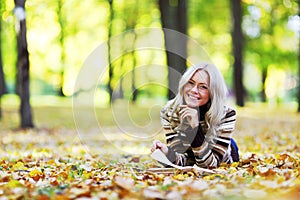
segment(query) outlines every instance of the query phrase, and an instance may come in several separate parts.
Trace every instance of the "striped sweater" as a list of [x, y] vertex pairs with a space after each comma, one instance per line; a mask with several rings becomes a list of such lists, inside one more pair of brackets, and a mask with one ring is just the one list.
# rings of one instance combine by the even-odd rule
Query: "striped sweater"
[[204, 120], [203, 113], [200, 109], [201, 116], [200, 117], [199, 126], [193, 129], [187, 124], [180, 121], [179, 114], [179, 108], [173, 108], [174, 100], [170, 100], [161, 111], [161, 121], [165, 133], [167, 144], [169, 150], [167, 156], [170, 161], [181, 166], [192, 165], [196, 164], [200, 167], [217, 167], [221, 162], [231, 163], [232, 161], [230, 144], [235, 126], [236, 118], [236, 112], [231, 108], [225, 106], [226, 113], [220, 124], [215, 129], [217, 136], [213, 140], [213, 144], [205, 140], [205, 136], [208, 129], [207, 125]]

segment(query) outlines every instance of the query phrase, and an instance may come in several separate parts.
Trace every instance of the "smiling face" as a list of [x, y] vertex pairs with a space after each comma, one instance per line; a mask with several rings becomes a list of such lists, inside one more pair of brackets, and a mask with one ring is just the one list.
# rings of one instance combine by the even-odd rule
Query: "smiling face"
[[209, 76], [207, 72], [203, 70], [198, 70], [200, 71], [196, 71], [189, 81], [184, 85], [183, 90], [183, 97], [186, 104], [190, 107], [197, 107], [205, 105], [209, 100], [210, 98], [209, 87], [210, 81]]

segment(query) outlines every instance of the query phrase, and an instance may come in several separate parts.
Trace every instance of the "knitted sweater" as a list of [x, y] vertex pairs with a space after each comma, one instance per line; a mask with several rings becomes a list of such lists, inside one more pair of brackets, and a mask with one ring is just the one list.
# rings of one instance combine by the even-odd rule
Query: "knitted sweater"
[[178, 165], [183, 166], [196, 164], [200, 167], [217, 167], [221, 162], [231, 163], [232, 161], [230, 144], [234, 129], [235, 129], [236, 113], [232, 108], [225, 106], [225, 117], [221, 121], [221, 122], [215, 129], [217, 136], [213, 139], [213, 143], [206, 141], [205, 138], [208, 128], [204, 120], [204, 114], [200, 107], [199, 126], [193, 129], [186, 123], [180, 121], [179, 112], [179, 108], [174, 108], [174, 100], [170, 100], [161, 111], [161, 122], [165, 133], [167, 144], [169, 150], [167, 156], [170, 161]]

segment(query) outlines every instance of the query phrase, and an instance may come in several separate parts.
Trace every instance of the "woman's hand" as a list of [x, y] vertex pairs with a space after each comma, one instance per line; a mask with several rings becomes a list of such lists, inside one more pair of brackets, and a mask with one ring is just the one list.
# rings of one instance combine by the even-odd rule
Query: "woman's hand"
[[197, 127], [199, 125], [199, 121], [198, 112], [196, 109], [189, 107], [186, 105], [180, 105], [180, 109], [179, 114], [180, 114], [180, 118], [182, 121], [185, 120], [187, 121], [189, 125], [193, 128]]
[[166, 156], [168, 153], [168, 148], [166, 144], [161, 142], [160, 140], [154, 140], [152, 145], [151, 152], [153, 152], [157, 149], [160, 149]]

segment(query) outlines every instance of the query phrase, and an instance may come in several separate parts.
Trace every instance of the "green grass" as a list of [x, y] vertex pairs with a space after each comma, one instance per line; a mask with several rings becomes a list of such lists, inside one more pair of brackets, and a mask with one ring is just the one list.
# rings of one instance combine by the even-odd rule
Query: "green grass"
[[[124, 126], [147, 127], [151, 130], [151, 126], [155, 128], [160, 125], [159, 113], [161, 106], [156, 104], [153, 106], [142, 105], [129, 103], [125, 101], [118, 101], [110, 107], [89, 106], [75, 107], [72, 106], [72, 98], [67, 97], [43, 96], [36, 96], [31, 99], [31, 103], [33, 114], [33, 119], [34, 123], [37, 128], [42, 127], [50, 128], [63, 127], [70, 129], [78, 127], [86, 129], [91, 129], [98, 126], [103, 126], [107, 127], [116, 126]], [[1, 103], [2, 111], [1, 129], [7, 129], [16, 128], [20, 125], [19, 108], [19, 99], [14, 95], [5, 95], [2, 99]]]

